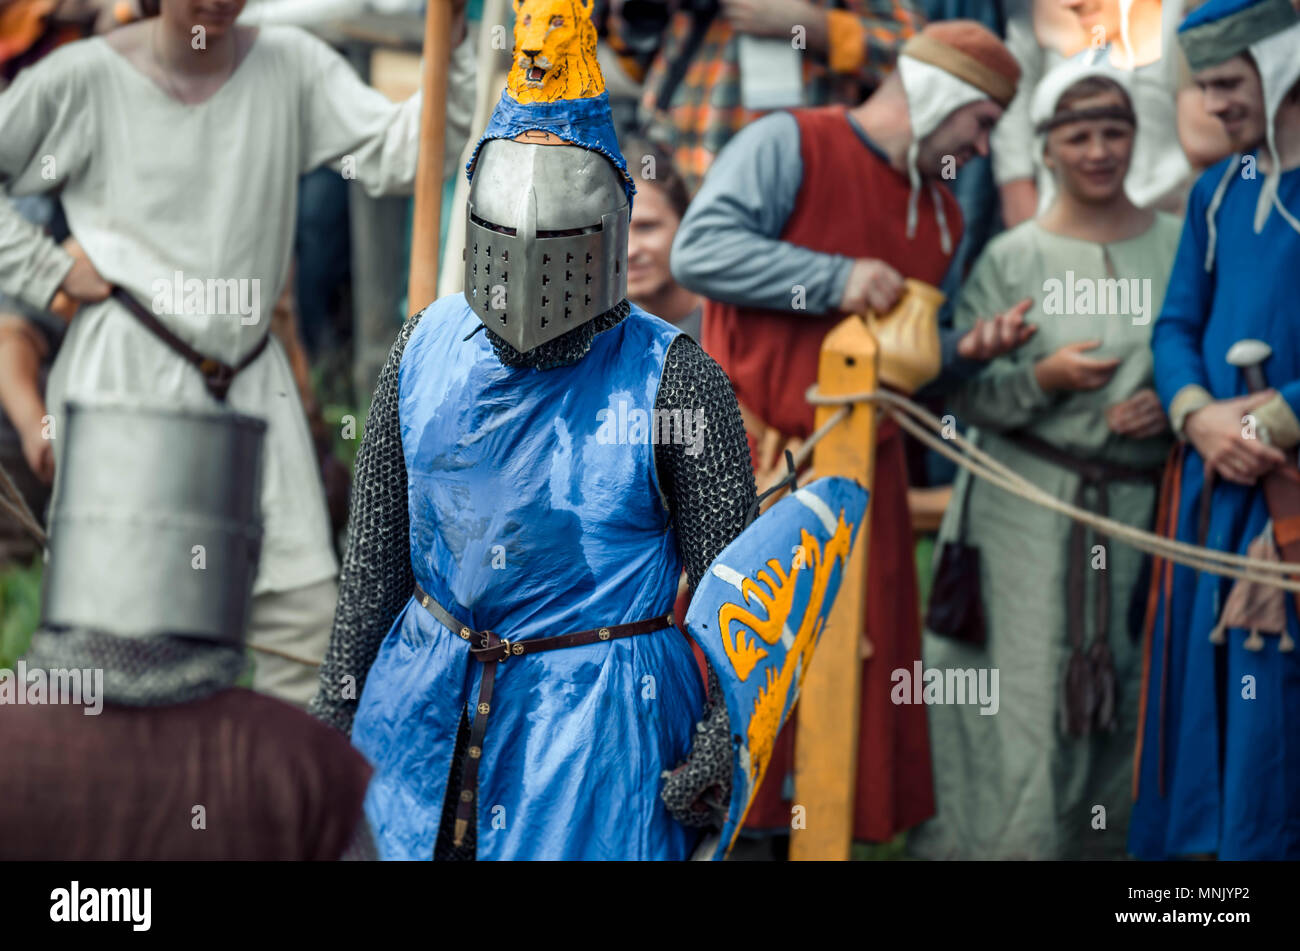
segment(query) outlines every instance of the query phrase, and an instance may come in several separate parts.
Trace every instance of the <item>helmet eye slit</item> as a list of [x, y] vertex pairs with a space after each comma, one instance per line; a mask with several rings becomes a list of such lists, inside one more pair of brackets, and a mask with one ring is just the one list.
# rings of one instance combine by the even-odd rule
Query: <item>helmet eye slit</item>
[[[501, 234], [511, 236], [517, 236], [517, 229], [494, 224], [471, 213], [470, 220], [474, 223], [485, 229]], [[474, 251], [476, 254], [479, 248], [475, 242]], [[489, 247], [488, 254], [491, 253]]]

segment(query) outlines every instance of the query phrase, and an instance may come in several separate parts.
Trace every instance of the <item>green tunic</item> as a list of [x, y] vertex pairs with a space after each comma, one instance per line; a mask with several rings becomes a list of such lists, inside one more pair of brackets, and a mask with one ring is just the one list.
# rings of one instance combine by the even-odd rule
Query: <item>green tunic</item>
[[[978, 704], [929, 706], [937, 816], [912, 834], [908, 847], [918, 857], [1050, 859], [1123, 856], [1131, 801], [1131, 763], [1138, 716], [1141, 656], [1128, 613], [1141, 566], [1141, 554], [1125, 544], [1089, 536], [1084, 600], [1085, 649], [1096, 629], [1096, 587], [1101, 568], [1092, 546], [1102, 544], [1111, 587], [1109, 642], [1115, 659], [1118, 730], [1112, 734], [1069, 739], [1060, 732], [1060, 686], [1071, 651], [1067, 635], [1065, 586], [1070, 520], [977, 479], [967, 492], [968, 474], [962, 469], [940, 531], [939, 544], [956, 536], [963, 508], [968, 506], [966, 540], [980, 551], [980, 581], [987, 622], [987, 644], [977, 648], [926, 632], [922, 646], [925, 668], [989, 668], [998, 670], [997, 713], [983, 714]], [[1039, 327], [1026, 346], [992, 362], [950, 399], [950, 410], [991, 455], [1058, 498], [1074, 501], [1080, 477], [1011, 443], [1004, 433], [1025, 432], [1073, 455], [1158, 472], [1170, 445], [1168, 436], [1136, 441], [1109, 430], [1103, 410], [1154, 384], [1149, 334], [1160, 309], [1180, 233], [1180, 221], [1161, 213], [1146, 234], [1107, 246], [1052, 234], [1031, 220], [991, 241], [963, 288], [953, 319], [965, 327], [1032, 297], [1035, 303], [1025, 318]], [[1089, 356], [1123, 358], [1107, 386], [1093, 391], [1044, 393], [1034, 377], [1034, 363], [1065, 344], [1090, 339], [1102, 342]], [[1128, 524], [1150, 528], [1156, 499], [1155, 483], [1115, 481], [1108, 488], [1109, 515]], [[1139, 293], [1122, 315], [1114, 315], [1102, 279], [1136, 279]], [[1093, 313], [1085, 313], [1088, 282], [1094, 282]]]

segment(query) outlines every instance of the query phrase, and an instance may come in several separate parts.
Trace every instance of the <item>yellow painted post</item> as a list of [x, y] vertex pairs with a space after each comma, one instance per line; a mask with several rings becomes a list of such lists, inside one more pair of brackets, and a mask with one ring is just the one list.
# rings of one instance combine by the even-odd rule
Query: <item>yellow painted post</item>
[[[798, 704], [794, 804], [803, 807], [803, 827], [793, 829], [790, 855], [793, 860], [847, 860], [850, 856], [854, 810], [862, 659], [866, 648], [863, 640], [870, 505], [847, 564], [841, 587], [800, 693]], [[878, 344], [862, 320], [855, 316], [843, 320], [825, 337], [820, 356], [818, 383], [822, 395], [839, 396], [871, 391], [877, 387], [879, 352]], [[852, 478], [872, 489], [874, 472], [876, 411], [873, 404], [855, 404], [850, 415], [831, 430], [814, 448], [813, 465], [818, 477], [837, 476]], [[840, 407], [818, 406], [815, 426], [820, 426]]]

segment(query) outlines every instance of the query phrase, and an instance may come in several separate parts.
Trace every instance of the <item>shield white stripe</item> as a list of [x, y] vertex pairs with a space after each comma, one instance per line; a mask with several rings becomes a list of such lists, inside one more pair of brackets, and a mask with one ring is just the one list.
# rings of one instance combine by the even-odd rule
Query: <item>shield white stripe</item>
[[723, 581], [731, 585], [739, 591], [745, 576], [739, 572], [724, 564], [719, 563], [711, 566], [711, 573]]
[[820, 497], [806, 489], [799, 489], [793, 495], [816, 515], [821, 522], [828, 535], [833, 535], [836, 528], [836, 520], [830, 509]]

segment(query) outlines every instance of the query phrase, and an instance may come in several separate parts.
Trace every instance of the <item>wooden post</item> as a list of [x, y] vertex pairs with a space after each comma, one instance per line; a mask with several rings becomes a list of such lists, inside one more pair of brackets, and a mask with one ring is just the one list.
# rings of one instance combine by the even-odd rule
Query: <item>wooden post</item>
[[423, 99], [420, 132], [419, 160], [416, 175], [407, 309], [414, 314], [436, 298], [445, 143], [445, 119], [451, 48], [452, 0], [427, 0], [424, 49]]
[[[794, 860], [847, 860], [850, 856], [855, 801], [861, 670], [866, 647], [863, 640], [870, 511], [875, 496], [873, 491], [834, 605], [800, 693], [798, 704], [794, 803], [804, 808], [805, 828], [793, 830], [790, 857]], [[822, 395], [838, 396], [875, 390], [878, 379], [878, 345], [863, 321], [854, 315], [841, 322], [825, 337], [820, 356], [818, 383]], [[855, 404], [851, 414], [828, 433], [814, 448], [813, 467], [819, 476], [851, 477], [872, 490], [875, 458], [876, 410], [873, 404]], [[840, 407], [818, 406], [815, 425], [820, 426]]]

